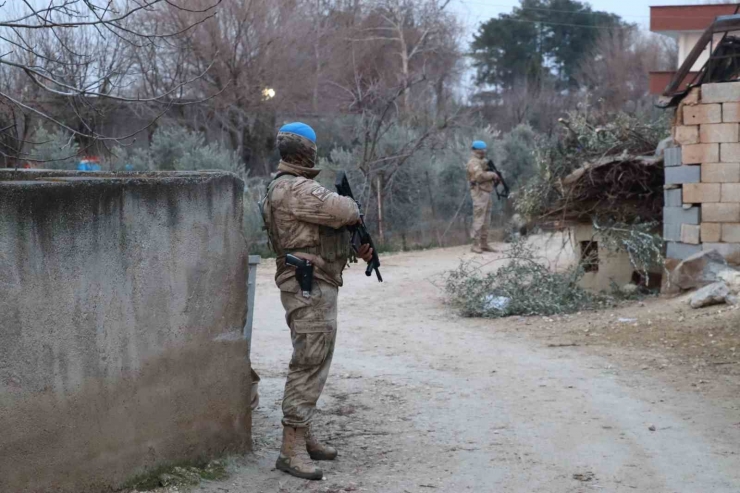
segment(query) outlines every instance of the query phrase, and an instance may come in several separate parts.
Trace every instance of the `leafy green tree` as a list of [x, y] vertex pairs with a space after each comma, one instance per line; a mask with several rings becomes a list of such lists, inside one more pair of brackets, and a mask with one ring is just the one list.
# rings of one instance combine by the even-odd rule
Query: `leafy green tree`
[[238, 172], [244, 168], [238, 155], [218, 142], [207, 143], [204, 135], [179, 126], [167, 126], [159, 128], [154, 132], [150, 147], [146, 149], [134, 149], [118, 147], [114, 149], [111, 165], [112, 169], [120, 170], [129, 165], [136, 170], [224, 170]]
[[601, 11], [594, 11], [590, 5], [576, 0], [521, 0], [521, 6], [513, 9], [512, 14], [503, 14], [484, 23], [475, 36], [471, 47], [479, 85], [489, 84], [502, 88], [510, 88], [525, 81], [537, 81], [545, 77], [553, 77], [564, 87], [576, 86], [575, 76], [585, 56], [592, 51], [594, 43], [605, 29], [619, 29], [627, 27], [617, 15]]
[[73, 137], [62, 129], [55, 128], [50, 131], [40, 125], [36, 130], [33, 138], [33, 142], [27, 154], [30, 159], [37, 162], [38, 167], [50, 169], [75, 169], [78, 159], [79, 145], [74, 141]]

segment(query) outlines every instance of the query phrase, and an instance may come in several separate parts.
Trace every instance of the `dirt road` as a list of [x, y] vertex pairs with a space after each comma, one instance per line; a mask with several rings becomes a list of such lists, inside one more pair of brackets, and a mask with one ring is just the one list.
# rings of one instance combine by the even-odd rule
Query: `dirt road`
[[429, 281], [470, 255], [464, 247], [385, 256], [382, 260], [385, 283], [380, 284], [356, 267], [349, 271], [341, 293], [338, 345], [333, 371], [320, 404], [319, 433], [340, 449], [340, 459], [325, 466], [325, 481], [307, 483], [273, 470], [280, 436], [280, 399], [291, 348], [277, 291], [274, 287], [272, 261], [264, 261], [259, 270], [252, 362], [261, 376], [261, 405], [254, 418], [255, 454], [238, 462], [230, 480], [200, 485], [199, 492], [247, 492], [358, 491], [391, 493], [420, 492], [563, 492], [740, 493], [740, 399], [725, 392], [720, 399], [672, 384], [660, 375], [642, 370], [612, 353], [548, 343], [547, 333], [560, 333], [560, 321], [545, 320], [538, 334], [524, 330], [534, 319], [498, 321], [460, 318], [443, 305], [442, 292]]

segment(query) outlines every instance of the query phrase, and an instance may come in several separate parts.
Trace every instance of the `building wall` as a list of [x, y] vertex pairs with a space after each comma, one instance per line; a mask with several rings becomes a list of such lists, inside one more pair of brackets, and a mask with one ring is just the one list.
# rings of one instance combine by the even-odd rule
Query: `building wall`
[[717, 249], [732, 262], [740, 262], [740, 82], [704, 84], [692, 90], [677, 107], [673, 129], [673, 136], [677, 147], [667, 149], [665, 153], [666, 177], [664, 220], [664, 237], [667, 242], [667, 258], [681, 259], [703, 250]]
[[579, 283], [583, 288], [595, 291], [601, 291], [610, 290], [614, 284], [620, 287], [631, 282], [634, 270], [626, 251], [614, 251], [607, 249], [591, 224], [578, 224], [573, 229], [573, 237], [576, 242], [576, 252], [581, 253], [582, 244], [588, 242], [596, 242], [598, 257], [598, 271], [585, 273]]
[[70, 172], [0, 172], [0, 492], [95, 492], [119, 488], [127, 479], [167, 463], [209, 458], [226, 452], [247, 450], [250, 444], [249, 388], [250, 377], [247, 345], [242, 335], [246, 314], [247, 254], [241, 228], [243, 181], [228, 173], [81, 174]]

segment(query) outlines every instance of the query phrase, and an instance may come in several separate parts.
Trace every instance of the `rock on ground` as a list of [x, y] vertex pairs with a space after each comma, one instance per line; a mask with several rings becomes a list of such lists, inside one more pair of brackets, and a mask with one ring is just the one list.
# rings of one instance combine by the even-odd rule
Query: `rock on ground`
[[730, 296], [730, 290], [724, 282], [717, 282], [704, 287], [693, 294], [690, 298], [689, 302], [692, 308], [699, 308], [712, 305], [725, 303], [727, 297]]
[[671, 274], [670, 279], [671, 283], [684, 290], [687, 290], [702, 287], [711, 284], [719, 280], [718, 274], [728, 270], [732, 270], [723, 256], [715, 250], [703, 251], [691, 256], [679, 263]]
[[730, 290], [732, 294], [740, 294], [740, 271], [732, 269], [726, 269], [717, 275], [718, 279], [722, 281], [727, 285]]

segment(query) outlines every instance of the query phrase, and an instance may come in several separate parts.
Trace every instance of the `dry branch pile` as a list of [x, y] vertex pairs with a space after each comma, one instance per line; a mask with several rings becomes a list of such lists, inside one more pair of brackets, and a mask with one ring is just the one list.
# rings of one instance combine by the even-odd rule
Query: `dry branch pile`
[[560, 184], [561, 197], [544, 216], [560, 220], [586, 221], [595, 216], [609, 215], [612, 220], [622, 222], [630, 222], [637, 218], [645, 220], [653, 220], [661, 217], [663, 201], [662, 192], [664, 179], [663, 160], [659, 157], [653, 157], [624, 155], [604, 158], [594, 163], [587, 163], [563, 179]]
[[621, 222], [625, 223], [655, 221], [661, 217], [662, 197], [664, 178], [662, 158], [654, 156], [658, 144], [668, 133], [667, 121], [646, 121], [637, 116], [620, 113], [616, 115], [597, 115], [581, 109], [569, 114], [567, 119], [561, 119], [563, 130], [559, 136], [539, 142], [537, 153], [538, 175], [523, 188], [516, 205], [519, 212], [534, 221], [589, 221], [596, 218], [603, 222]]

